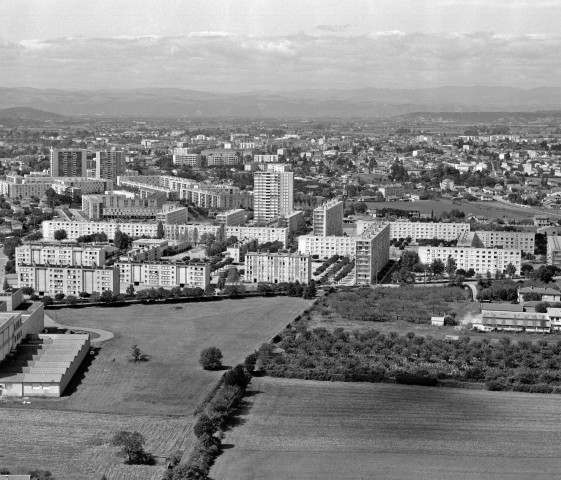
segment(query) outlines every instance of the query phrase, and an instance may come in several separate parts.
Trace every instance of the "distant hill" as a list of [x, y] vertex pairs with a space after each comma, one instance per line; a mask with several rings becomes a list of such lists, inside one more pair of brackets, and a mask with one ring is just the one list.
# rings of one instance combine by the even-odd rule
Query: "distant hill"
[[64, 120], [66, 116], [29, 107], [12, 107], [10, 108], [4, 108], [0, 109], [0, 119], [40, 121], [59, 120]]
[[0, 108], [12, 107], [44, 110], [41, 115], [51, 115], [50, 119], [57, 118], [47, 112], [71, 116], [80, 115], [190, 117], [265, 118], [283, 118], [388, 117], [418, 112], [511, 112], [534, 112], [540, 110], [561, 110], [561, 87], [526, 89], [478, 86], [474, 87], [448, 87], [421, 89], [382, 89], [372, 88], [349, 90], [324, 90], [314, 89], [284, 92], [212, 93], [173, 88], [153, 88], [122, 90], [68, 91], [53, 89], [15, 88], [0, 88]]

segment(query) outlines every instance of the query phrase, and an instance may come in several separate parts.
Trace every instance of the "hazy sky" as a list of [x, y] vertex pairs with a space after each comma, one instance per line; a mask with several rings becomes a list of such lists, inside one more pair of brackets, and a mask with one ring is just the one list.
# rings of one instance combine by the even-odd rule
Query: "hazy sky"
[[19, 86], [74, 89], [152, 87], [174, 87], [211, 91], [291, 90], [305, 88], [355, 88], [372, 87], [417, 88], [447, 85], [506, 85], [526, 88], [561, 85], [561, 0], [158, 0], [0, 0], [0, 86]]

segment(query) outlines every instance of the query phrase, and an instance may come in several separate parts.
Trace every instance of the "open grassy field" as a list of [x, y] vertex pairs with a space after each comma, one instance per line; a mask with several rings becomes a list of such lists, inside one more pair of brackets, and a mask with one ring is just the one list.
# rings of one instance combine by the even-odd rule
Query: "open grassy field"
[[[108, 444], [113, 434], [120, 429], [137, 430], [147, 438], [146, 451], [164, 456], [182, 448], [193, 421], [193, 411], [211, 390], [223, 372], [203, 371], [198, 362], [200, 350], [213, 344], [223, 350], [225, 366], [237, 364], [263, 343], [268, 341], [312, 303], [308, 300], [282, 297], [254, 298], [201, 303], [137, 305], [118, 307], [58, 310], [56, 320], [62, 324], [105, 329], [114, 332], [115, 338], [105, 342], [72, 395], [56, 399], [30, 399], [31, 405], [22, 406], [21, 401], [10, 400], [0, 405], [0, 420], [4, 434], [0, 454], [0, 467], [21, 465], [31, 468], [48, 468], [58, 480], [95, 480], [105, 473], [110, 480], [156, 480], [162, 477], [162, 465], [154, 467], [127, 466], [116, 454], [117, 449]], [[131, 363], [127, 358], [134, 343], [151, 358], [148, 362]], [[47, 313], [55, 318], [54, 310]]]
[[390, 384], [335, 383], [265, 378], [254, 378], [246, 405], [233, 429], [227, 432], [224, 441], [227, 447], [211, 471], [211, 477], [216, 480], [274, 479], [396, 479], [446, 480], [454, 478], [470, 479], [561, 479], [561, 459], [558, 454], [558, 434], [561, 429], [561, 404], [556, 396], [405, 386]]
[[[203, 371], [198, 362], [201, 350], [209, 346], [217, 346], [223, 351], [225, 365], [235, 365], [263, 343], [269, 340], [308, 306], [310, 301], [297, 298], [275, 297], [267, 298], [259, 297], [215, 302], [172, 304], [133, 305], [123, 307], [96, 307], [77, 310], [63, 309], [56, 312], [56, 320], [62, 324], [105, 329], [115, 333], [115, 338], [104, 344], [75, 393], [59, 399], [34, 401], [32, 406], [110, 413], [139, 414], [190, 415], [198, 403], [206, 396], [223, 372]], [[129, 358], [133, 343], [151, 357], [148, 362], [130, 363]], [[50, 310], [48, 314], [55, 318], [54, 311]]]
[[519, 221], [522, 220], [532, 219], [535, 212], [533, 209], [506, 204], [494, 201], [490, 202], [482, 202], [454, 201], [447, 199], [437, 199], [412, 202], [367, 202], [369, 208], [397, 208], [407, 210], [416, 210], [423, 214], [431, 214], [432, 211], [436, 217], [444, 211], [448, 211], [456, 209], [468, 214], [490, 218], [498, 218], [502, 219], [505, 217]]

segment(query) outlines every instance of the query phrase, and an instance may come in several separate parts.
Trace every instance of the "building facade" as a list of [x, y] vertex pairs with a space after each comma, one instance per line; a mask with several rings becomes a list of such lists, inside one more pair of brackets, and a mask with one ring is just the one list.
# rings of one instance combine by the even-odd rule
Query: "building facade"
[[293, 190], [294, 172], [284, 172], [264, 171], [254, 173], [254, 219], [259, 222], [271, 220], [290, 213], [293, 211], [293, 200], [294, 194]]
[[220, 213], [216, 215], [216, 221], [227, 226], [234, 226], [241, 225], [245, 224], [245, 209], [232, 209], [234, 210], [229, 210], [225, 212]]
[[293, 282], [297, 281], [303, 284], [309, 284], [311, 280], [311, 256], [307, 255], [274, 253], [256, 253], [252, 252], [245, 255], [245, 280], [252, 283], [264, 282], [273, 283]]
[[141, 262], [127, 261], [123, 262], [119, 261], [116, 264], [120, 272], [120, 282], [123, 284], [131, 284], [135, 286], [156, 287], [187, 287], [194, 288], [198, 287], [204, 289], [210, 284], [210, 265], [207, 263], [197, 263], [191, 264], [159, 262]]
[[343, 236], [343, 221], [344, 211], [343, 202], [335, 199], [328, 202], [318, 207], [313, 210], [313, 236]]
[[286, 227], [268, 227], [246, 226], [227, 226], [225, 229], [226, 238], [233, 236], [237, 237], [239, 241], [250, 240], [256, 240], [260, 243], [276, 242], [277, 241], [282, 242], [284, 249], [287, 246], [289, 229]]
[[125, 175], [126, 170], [125, 151], [109, 150], [105, 150], [96, 152], [96, 178], [111, 180], [115, 186], [117, 183], [117, 177]]
[[50, 153], [50, 173], [52, 177], [86, 177], [87, 163], [87, 154], [86, 150], [80, 149], [55, 149], [51, 148]]
[[555, 235], [547, 235], [547, 247], [546, 260], [548, 265], [552, 265], [561, 267], [561, 236]]
[[[397, 239], [411, 237], [413, 243], [419, 239], [440, 239], [448, 241], [458, 239], [461, 233], [470, 231], [470, 223], [446, 223], [424, 222], [410, 222], [396, 221], [387, 223], [390, 225], [390, 236], [392, 240]], [[357, 234], [361, 233], [372, 225], [380, 221], [371, 221], [357, 220]]]
[[186, 166], [197, 167], [201, 165], [201, 154], [190, 153], [188, 148], [175, 148], [173, 151], [173, 164], [176, 165]]
[[111, 241], [114, 239], [115, 233], [118, 230], [132, 237], [137, 238], [142, 236], [153, 237], [157, 237], [157, 232], [158, 222], [131, 222], [127, 223], [123, 222], [108, 221], [104, 222], [86, 221], [82, 222], [78, 221], [49, 220], [42, 222], [42, 231], [44, 240], [54, 240], [54, 232], [57, 230], [65, 230], [67, 234], [67, 239], [74, 240], [82, 236], [95, 234], [104, 232]]
[[475, 232], [486, 248], [500, 247], [510, 249], [520, 249], [526, 253], [534, 254], [535, 248], [535, 233], [531, 232], [517, 232], [495, 231], [487, 231], [479, 230]]
[[21, 265], [42, 264], [57, 265], [80, 266], [104, 266], [106, 257], [106, 246], [102, 245], [94, 245], [53, 242], [32, 242], [16, 247], [15, 254], [16, 270]]

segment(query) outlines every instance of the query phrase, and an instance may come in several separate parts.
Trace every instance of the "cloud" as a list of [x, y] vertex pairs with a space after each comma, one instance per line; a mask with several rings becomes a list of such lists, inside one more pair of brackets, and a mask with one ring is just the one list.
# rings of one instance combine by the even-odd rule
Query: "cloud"
[[491, 32], [430, 34], [391, 32], [373, 32], [367, 35], [311, 35], [303, 33], [287, 36], [264, 36], [236, 35], [225, 32], [199, 32], [170, 37], [146, 36], [123, 36], [104, 38], [61, 38], [49, 40], [26, 40], [18, 42], [0, 42], [0, 63], [9, 75], [3, 75], [0, 85], [79, 89], [84, 88], [125, 88], [155, 86], [188, 88], [193, 90], [244, 91], [259, 89], [279, 90], [309, 88], [357, 88], [374, 87], [407, 88], [452, 85], [508, 85], [525, 88], [559, 85], [561, 76], [561, 58], [551, 53], [561, 50], [561, 35], [528, 34], [524, 35], [504, 35]]
[[348, 24], [343, 24], [345, 25], [317, 25], [315, 28], [318, 30], [327, 32], [338, 33], [342, 32], [348, 29], [352, 25]]

